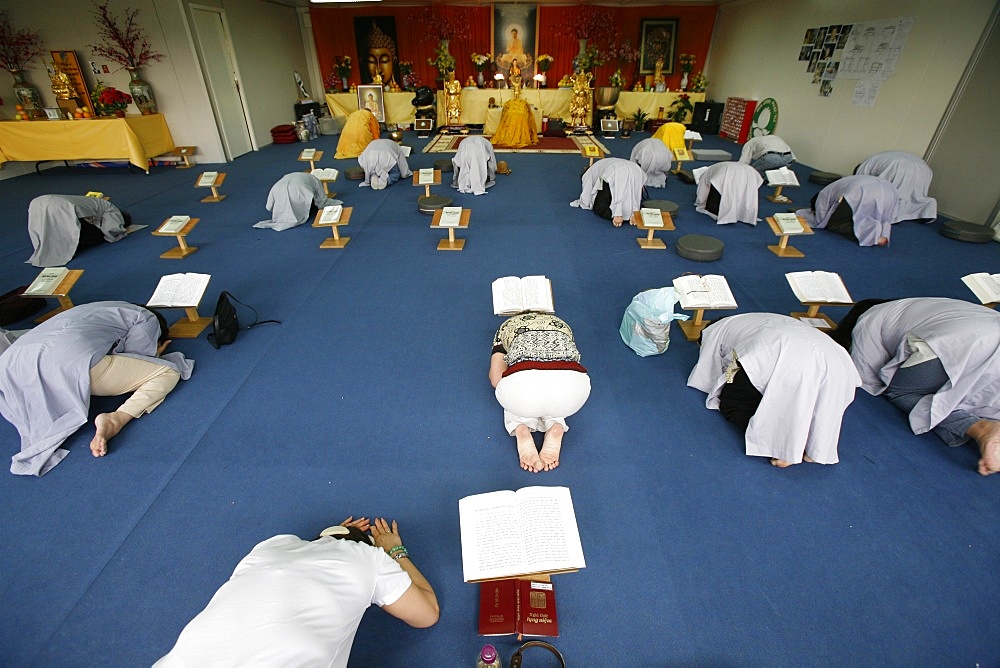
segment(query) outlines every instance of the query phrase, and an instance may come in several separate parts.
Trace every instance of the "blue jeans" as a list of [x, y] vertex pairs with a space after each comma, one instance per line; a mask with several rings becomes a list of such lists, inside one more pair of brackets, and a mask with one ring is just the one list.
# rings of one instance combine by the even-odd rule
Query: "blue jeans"
[[[935, 358], [909, 367], [899, 367], [884, 394], [896, 407], [909, 414], [917, 403], [925, 396], [934, 394], [948, 381], [948, 377], [939, 359]], [[967, 431], [980, 419], [963, 410], [955, 410], [933, 429], [934, 433], [950, 447], [961, 445], [968, 440]]]
[[751, 166], [760, 172], [776, 169], [791, 164], [793, 160], [792, 156], [789, 154], [766, 153], [751, 162]]
[[400, 179], [400, 173], [398, 165], [391, 168], [388, 174], [388, 186], [396, 182]]

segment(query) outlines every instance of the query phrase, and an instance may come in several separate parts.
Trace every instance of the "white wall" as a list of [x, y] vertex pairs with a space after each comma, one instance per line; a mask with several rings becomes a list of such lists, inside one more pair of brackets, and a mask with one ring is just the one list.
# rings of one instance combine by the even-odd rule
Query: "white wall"
[[[720, 101], [731, 96], [760, 100], [772, 96], [779, 104], [779, 118], [775, 133], [789, 142], [801, 162], [825, 171], [849, 174], [862, 159], [876, 152], [895, 148], [924, 156], [995, 5], [995, 0], [883, 0], [877, 3], [865, 0], [791, 2], [787, 0], [750, 0], [723, 4], [720, 8], [706, 73], [711, 82], [707, 97]], [[820, 97], [804, 62], [796, 60], [807, 28], [900, 17], [909, 16], [915, 20], [897, 63], [896, 73], [884, 83], [874, 108], [851, 105], [854, 80], [835, 80], [833, 93], [827, 98]], [[992, 146], [982, 148], [1000, 153], [1000, 142], [994, 127]], [[982, 128], [985, 141], [990, 132]]]
[[[138, 20], [146, 32], [154, 49], [167, 55], [164, 60], [151, 63], [143, 69], [143, 76], [153, 87], [159, 110], [165, 115], [175, 144], [199, 146], [198, 162], [224, 162], [224, 152], [192, 41], [186, 7], [193, 3], [225, 9], [248, 100], [248, 110], [258, 147], [271, 144], [270, 127], [294, 121], [294, 104], [299, 99], [291, 71], [296, 70], [308, 81], [307, 56], [303, 44], [299, 15], [295, 8], [258, 0], [113, 0], [110, 6], [117, 13], [130, 6], [140, 10]], [[91, 86], [98, 77], [107, 85], [127, 91], [128, 73], [103, 60], [93, 58], [87, 44], [96, 41], [97, 37], [90, 12], [93, 4], [84, 0], [12, 3], [0, 2], [0, 6], [9, 4], [13, 27], [38, 30], [46, 50], [75, 50]], [[28, 72], [27, 79], [41, 90], [43, 100], [54, 105], [54, 98], [43, 63], [39, 58]], [[6, 103], [0, 115], [12, 117], [14, 100], [11, 76], [0, 73], [0, 95]], [[33, 170], [33, 163], [7, 163], [0, 172], [0, 178], [8, 178]], [[108, 66], [112, 73], [97, 75], [89, 74], [89, 60]]]

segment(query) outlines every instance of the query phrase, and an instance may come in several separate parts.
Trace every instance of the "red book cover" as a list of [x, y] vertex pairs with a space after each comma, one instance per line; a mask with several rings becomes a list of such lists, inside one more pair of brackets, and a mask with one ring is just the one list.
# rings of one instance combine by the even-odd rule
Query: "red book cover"
[[517, 632], [517, 615], [518, 581], [514, 579], [487, 581], [480, 584], [479, 634], [484, 636], [501, 635], [509, 635]]
[[526, 580], [520, 580], [519, 585], [519, 608], [518, 619], [519, 625], [518, 632], [526, 636], [534, 636], [555, 637], [559, 636], [554, 587], [553, 582], [542, 582]]

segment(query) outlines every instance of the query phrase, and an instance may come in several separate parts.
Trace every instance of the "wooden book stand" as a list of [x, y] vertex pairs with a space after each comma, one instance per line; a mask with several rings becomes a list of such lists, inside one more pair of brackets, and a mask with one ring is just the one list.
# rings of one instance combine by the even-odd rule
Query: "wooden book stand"
[[315, 169], [315, 162], [319, 161], [323, 156], [323, 150], [316, 150], [312, 158], [303, 158], [301, 152], [298, 158], [299, 161], [305, 161], [309, 162], [310, 168], [309, 170], [310, 172]]
[[159, 258], [168, 259], [181, 259], [197, 251], [197, 247], [187, 245], [185, 238], [188, 233], [197, 225], [200, 220], [199, 218], [191, 218], [181, 229], [176, 232], [161, 232], [161, 228], [169, 222], [169, 219], [165, 220], [158, 229], [151, 233], [156, 236], [175, 236], [178, 242], [178, 247], [169, 250], [161, 254]]
[[437, 251], [460, 251], [464, 249], [465, 239], [457, 239], [455, 236], [455, 229], [468, 229], [471, 215], [471, 209], [462, 208], [460, 222], [457, 228], [452, 226], [442, 226], [439, 224], [444, 210], [439, 209], [434, 212], [430, 227], [438, 229], [448, 229], [448, 239], [443, 239], [438, 242]]
[[171, 154], [175, 156], [180, 156], [183, 161], [176, 165], [176, 168], [190, 168], [194, 166], [189, 160], [189, 156], [194, 154], [197, 150], [197, 146], [176, 146]]
[[55, 309], [42, 315], [35, 319], [35, 323], [41, 323], [58, 314], [73, 307], [74, 305], [68, 295], [85, 270], [75, 269], [70, 270], [57, 287], [52, 290], [51, 294], [24, 294], [23, 297], [42, 298], [48, 298], [53, 297], [58, 300], [59, 306]]
[[341, 237], [338, 230], [339, 226], [345, 226], [349, 224], [350, 219], [353, 209], [352, 207], [343, 207], [338, 221], [333, 223], [321, 223], [320, 220], [323, 213], [322, 209], [318, 211], [315, 219], [311, 226], [316, 227], [331, 227], [332, 238], [326, 239], [320, 244], [320, 248], [330, 248], [343, 249], [350, 241], [351, 237]]
[[643, 237], [637, 238], [638, 245], [643, 249], [654, 249], [665, 250], [667, 247], [664, 241], [654, 237], [655, 230], [661, 230], [674, 231], [675, 227], [668, 212], [660, 212], [664, 224], [660, 227], [645, 227], [642, 216], [641, 211], [634, 211], [631, 217], [632, 224], [642, 230], [647, 231], [647, 236]]
[[766, 219], [771, 229], [779, 238], [779, 243], [776, 245], [768, 245], [768, 249], [777, 256], [782, 257], [800, 258], [805, 257], [804, 253], [793, 247], [788, 245], [788, 237], [791, 235], [809, 235], [813, 234], [813, 230], [801, 217], [797, 217], [798, 221], [802, 228], [802, 232], [798, 233], [784, 232], [773, 217], [767, 217]]
[[203, 186], [199, 184], [200, 178], [196, 182], [195, 187], [211, 187], [212, 195], [204, 197], [200, 201], [204, 203], [219, 202], [225, 199], [228, 196], [219, 194], [217, 188], [222, 185], [226, 177], [226, 173], [222, 173], [220, 172], [213, 183], [209, 186]]

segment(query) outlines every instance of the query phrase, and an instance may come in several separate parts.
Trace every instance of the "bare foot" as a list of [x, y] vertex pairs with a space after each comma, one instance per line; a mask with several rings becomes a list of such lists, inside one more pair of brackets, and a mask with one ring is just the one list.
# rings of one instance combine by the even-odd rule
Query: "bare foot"
[[565, 430], [561, 424], [555, 424], [546, 432], [539, 456], [544, 466], [546, 472], [558, 467], [562, 440]]
[[884, 237], [880, 237], [878, 240], [877, 245], [882, 247], [887, 246], [889, 242], [888, 238]]
[[966, 432], [968, 436], [974, 438], [979, 446], [981, 457], [978, 463], [978, 472], [985, 476], [1000, 472], [1000, 422], [992, 420], [979, 420]]
[[615, 227], [619, 227], [621, 226], [623, 222], [623, 218], [619, 216], [614, 216], [612, 222]]
[[91, 442], [90, 447], [92, 454], [96, 457], [102, 457], [106, 455], [108, 442], [118, 434], [121, 430], [132, 418], [132, 416], [120, 411], [116, 411], [112, 413], [103, 413], [98, 415], [95, 420], [96, 432], [94, 437]]
[[543, 464], [540, 458], [529, 428], [524, 425], [519, 425], [515, 431], [515, 436], [517, 440], [517, 446], [521, 468], [532, 473], [537, 473], [543, 469]]
[[771, 458], [770, 461], [771, 465], [781, 468], [789, 467], [794, 465], [794, 463], [783, 460], [776, 458]]
[[804, 454], [803, 457], [803, 461], [809, 463], [815, 463], [815, 460], [814, 460], [806, 454]]

